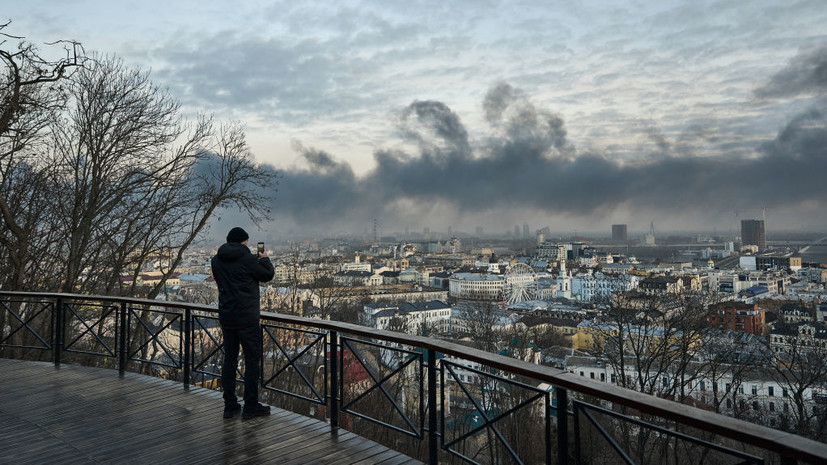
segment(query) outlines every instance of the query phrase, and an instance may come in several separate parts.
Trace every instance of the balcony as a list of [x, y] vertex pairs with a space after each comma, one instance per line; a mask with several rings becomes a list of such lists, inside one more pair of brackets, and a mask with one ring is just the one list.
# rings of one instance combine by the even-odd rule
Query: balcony
[[207, 306], [113, 297], [0, 291], [0, 367], [5, 375], [0, 394], [0, 455], [15, 462], [74, 461], [196, 462], [355, 463], [827, 463], [827, 445], [569, 373], [434, 339], [384, 331], [349, 324], [268, 313], [261, 315], [264, 336], [262, 382], [264, 400], [276, 408], [273, 418], [225, 422], [220, 416], [222, 395], [214, 390], [223, 354], [215, 309]]

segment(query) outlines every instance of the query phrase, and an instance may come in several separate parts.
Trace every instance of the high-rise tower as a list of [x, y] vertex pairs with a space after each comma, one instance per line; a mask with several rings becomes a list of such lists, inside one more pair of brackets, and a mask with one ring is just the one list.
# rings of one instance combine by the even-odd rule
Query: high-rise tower
[[612, 226], [612, 241], [624, 242], [628, 240], [627, 231], [627, 224], [616, 224]]
[[758, 247], [759, 251], [766, 250], [766, 245], [765, 226], [763, 220], [756, 220], [751, 219], [749, 220], [741, 220], [741, 227], [742, 245], [753, 245]]

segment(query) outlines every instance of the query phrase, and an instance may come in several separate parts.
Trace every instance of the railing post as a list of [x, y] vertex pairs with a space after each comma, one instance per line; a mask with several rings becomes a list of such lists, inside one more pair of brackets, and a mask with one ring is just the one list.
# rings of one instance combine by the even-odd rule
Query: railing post
[[55, 311], [55, 323], [54, 344], [53, 349], [54, 363], [56, 367], [59, 367], [61, 363], [61, 354], [63, 346], [63, 336], [64, 328], [63, 307], [64, 305], [63, 298], [59, 297], [57, 299]]
[[552, 455], [551, 438], [551, 408], [552, 408], [550, 396], [549, 394], [546, 394], [545, 399], [548, 404], [545, 413], [545, 432], [544, 436], [545, 440], [545, 463], [550, 464]]
[[128, 339], [127, 334], [127, 329], [128, 325], [127, 320], [128, 319], [127, 312], [127, 303], [122, 301], [119, 312], [119, 338], [118, 342], [119, 346], [119, 376], [123, 376], [125, 373], [125, 368], [127, 361], [127, 354], [128, 350], [127, 343]]
[[428, 413], [429, 445], [429, 464], [434, 465], [438, 464], [438, 453], [439, 447], [437, 429], [438, 422], [437, 399], [436, 364], [436, 351], [432, 348], [427, 349], [428, 375], [428, 403], [429, 409]]
[[581, 464], [581, 448], [580, 439], [579, 413], [577, 403], [573, 403], [573, 419], [575, 455], [575, 464]]
[[568, 424], [567, 411], [568, 397], [567, 390], [563, 388], [555, 387], [554, 394], [556, 399], [557, 427], [557, 457], [559, 465], [568, 464]]
[[338, 428], [339, 416], [339, 399], [340, 391], [339, 382], [338, 355], [338, 336], [337, 331], [329, 331], [329, 337], [330, 369], [331, 373], [330, 382], [330, 416], [331, 432], [336, 433]]
[[192, 348], [193, 335], [192, 334], [192, 326], [191, 322], [192, 318], [192, 312], [190, 308], [186, 308], [184, 312], [183, 331], [184, 344], [183, 353], [183, 381], [185, 390], [189, 389], [191, 382], [191, 370]]

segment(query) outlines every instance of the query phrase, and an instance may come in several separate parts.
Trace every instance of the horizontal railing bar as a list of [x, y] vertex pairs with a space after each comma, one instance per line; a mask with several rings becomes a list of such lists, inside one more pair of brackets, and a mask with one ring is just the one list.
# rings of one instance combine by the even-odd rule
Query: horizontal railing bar
[[[307, 318], [287, 314], [261, 312], [261, 319], [340, 332], [433, 350], [467, 360], [477, 362], [495, 368], [619, 404], [650, 414], [765, 449], [796, 460], [815, 463], [827, 463], [827, 444], [815, 441], [790, 433], [751, 423], [617, 386], [583, 377], [558, 369], [486, 352], [459, 344], [420, 336], [404, 334], [347, 323]], [[40, 292], [0, 291], [1, 296], [78, 300], [91, 300], [194, 310], [217, 314], [217, 308], [201, 304], [162, 301], [124, 297]]]
[[[677, 431], [668, 429], [609, 410], [598, 406], [575, 400], [574, 402], [579, 410], [586, 414], [592, 423], [598, 424], [592, 415], [587, 411], [591, 410], [640, 427], [649, 429], [664, 434], [671, 436], [680, 440], [689, 442], [720, 452], [746, 460], [750, 463], [760, 462], [762, 458], [746, 453]], [[601, 426], [602, 434], [607, 434]]]

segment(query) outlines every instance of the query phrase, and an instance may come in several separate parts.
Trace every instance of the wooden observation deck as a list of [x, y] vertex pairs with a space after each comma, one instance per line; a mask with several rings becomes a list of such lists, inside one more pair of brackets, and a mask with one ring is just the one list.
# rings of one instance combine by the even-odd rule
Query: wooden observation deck
[[120, 377], [117, 371], [69, 365], [55, 367], [52, 363], [0, 359], [0, 373], [4, 374], [0, 387], [0, 462], [19, 464], [70, 463], [74, 464], [93, 463], [190, 463], [367, 464], [416, 464], [420, 462], [345, 430], [332, 436], [329, 423], [274, 408], [272, 416], [241, 420], [240, 415], [228, 420], [222, 419], [223, 401], [220, 392], [194, 387], [184, 391], [180, 383], [131, 373]]

